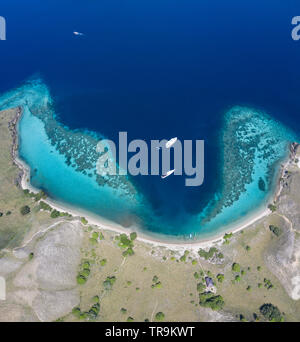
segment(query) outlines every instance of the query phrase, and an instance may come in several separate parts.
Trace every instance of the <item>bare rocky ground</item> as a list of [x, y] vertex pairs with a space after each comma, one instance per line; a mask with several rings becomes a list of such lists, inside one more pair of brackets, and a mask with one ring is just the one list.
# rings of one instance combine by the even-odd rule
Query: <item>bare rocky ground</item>
[[270, 246], [266, 255], [266, 262], [270, 269], [278, 278], [292, 299], [296, 300], [300, 300], [300, 190], [300, 174], [299, 167], [297, 162], [300, 156], [300, 148], [298, 147], [295, 158], [295, 163], [291, 164], [287, 169], [282, 180], [283, 189], [279, 198], [276, 203], [277, 209], [276, 213], [281, 219], [282, 234], [275, 243]]
[[23, 253], [22, 255], [18, 249], [15, 253], [18, 257], [11, 255], [0, 259], [0, 274], [6, 277], [7, 281], [8, 295], [6, 305], [10, 304], [13, 311], [16, 310], [16, 315], [20, 315], [20, 309], [31, 308], [34, 314], [31, 318], [37, 317], [40, 321], [52, 321], [69, 313], [74, 306], [78, 305], [80, 300], [76, 282], [77, 267], [80, 261], [80, 247], [82, 239], [82, 228], [79, 223], [63, 223], [52, 229], [36, 241], [30, 251], [35, 256], [29, 261], [29, 254], [25, 247], [21, 249]]

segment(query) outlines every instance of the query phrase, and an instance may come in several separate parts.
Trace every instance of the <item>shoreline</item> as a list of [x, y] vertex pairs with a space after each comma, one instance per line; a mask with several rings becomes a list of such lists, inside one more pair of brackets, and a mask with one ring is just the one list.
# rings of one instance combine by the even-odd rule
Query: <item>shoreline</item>
[[[134, 231], [137, 231], [137, 240], [146, 244], [160, 247], [164, 247], [175, 250], [183, 250], [187, 249], [196, 251], [200, 248], [205, 248], [217, 245], [223, 242], [223, 237], [225, 233], [230, 233], [234, 234], [244, 229], [266, 217], [272, 213], [270, 209], [264, 205], [244, 220], [239, 221], [234, 224], [213, 236], [201, 239], [188, 241], [173, 240], [165, 241], [158, 237], [145, 234], [139, 229], [132, 229], [135, 227], [125, 228], [119, 224], [99, 216], [94, 215], [79, 208], [73, 208], [64, 203], [63, 204], [48, 197], [42, 200], [52, 207], [52, 208], [61, 212], [69, 212], [74, 218], [79, 217], [84, 217], [92, 225], [97, 226], [98, 229], [108, 230], [115, 233], [123, 233], [128, 234]], [[16, 110], [16, 115], [10, 124], [12, 128], [13, 144], [11, 153], [14, 163], [21, 171], [16, 182], [22, 190], [26, 189], [34, 193], [41, 191], [30, 184], [30, 168], [24, 161], [19, 158], [18, 149], [18, 138], [19, 140], [18, 124], [22, 116], [23, 109], [19, 106]], [[275, 202], [278, 198], [282, 189], [280, 180], [287, 166], [292, 159], [293, 151], [293, 144], [291, 144], [289, 154], [284, 162], [281, 164], [276, 181], [274, 194], [270, 196], [270, 201]]]

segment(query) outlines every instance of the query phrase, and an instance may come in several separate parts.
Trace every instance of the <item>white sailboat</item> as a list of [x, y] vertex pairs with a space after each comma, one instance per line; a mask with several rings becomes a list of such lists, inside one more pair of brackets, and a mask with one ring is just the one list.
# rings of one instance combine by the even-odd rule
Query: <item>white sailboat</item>
[[79, 36], [84, 36], [84, 34], [80, 32], [74, 31], [73, 34]]
[[175, 137], [171, 139], [166, 143], [166, 148], [169, 148], [175, 144], [177, 140], [177, 137]]
[[162, 180], [163, 179], [169, 176], [174, 173], [175, 169], [168, 171], [166, 174], [161, 176]]

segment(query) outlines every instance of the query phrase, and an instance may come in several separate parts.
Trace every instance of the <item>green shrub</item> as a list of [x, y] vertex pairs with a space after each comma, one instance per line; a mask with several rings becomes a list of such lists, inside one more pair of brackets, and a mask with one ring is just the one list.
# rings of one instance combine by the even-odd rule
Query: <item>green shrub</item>
[[134, 255], [134, 252], [132, 248], [131, 247], [129, 248], [121, 254], [125, 257], [128, 256], [130, 256]]
[[158, 280], [158, 278], [155, 274], [152, 279], [152, 282], [156, 283]]
[[236, 275], [235, 277], [235, 281], [238, 282], [240, 282], [241, 278], [239, 275]]
[[53, 209], [50, 215], [52, 219], [53, 218], [54, 219], [60, 217], [60, 212], [55, 209]]
[[221, 252], [217, 254], [217, 257], [220, 259], [224, 259], [224, 256]]
[[98, 242], [98, 240], [93, 238], [90, 238], [89, 240], [92, 245], [96, 245]]
[[103, 283], [104, 288], [107, 290], [111, 290], [114, 283], [115, 283], [116, 279], [116, 277], [114, 276], [110, 276], [112, 277], [107, 277], [105, 281]]
[[279, 309], [275, 306], [269, 303], [270, 304], [264, 304], [260, 307], [260, 311], [263, 316], [268, 320], [274, 322], [281, 322], [284, 320], [282, 315]]
[[85, 269], [89, 269], [90, 267], [90, 263], [87, 261], [86, 261], [82, 264], [82, 268]]
[[72, 314], [78, 318], [80, 317], [81, 311], [79, 307], [75, 307], [74, 309], [73, 307]]
[[85, 225], [88, 224], [88, 220], [87, 222], [86, 218], [82, 217], [81, 219], [81, 223]]
[[272, 212], [275, 212], [277, 209], [275, 205], [273, 204], [269, 204], [268, 207]]
[[99, 236], [100, 235], [96, 232], [93, 232], [92, 234], [92, 238], [97, 240]]
[[211, 247], [207, 252], [204, 250], [200, 248], [198, 252], [199, 256], [205, 259], [206, 260], [212, 259], [216, 254], [218, 256], [220, 254], [217, 248], [213, 247]]
[[30, 207], [26, 205], [22, 207], [21, 206], [20, 212], [23, 216], [29, 214], [30, 212]]
[[165, 317], [164, 313], [162, 312], [158, 312], [157, 314], [156, 312], [155, 319], [158, 321], [163, 321]]
[[100, 303], [97, 303], [93, 305], [88, 312], [88, 314], [89, 318], [93, 319], [97, 318], [98, 315], [100, 310]]
[[132, 232], [131, 234], [130, 232], [130, 237], [131, 241], [134, 241], [137, 237], [137, 233], [136, 232]]
[[126, 314], [127, 313], [127, 309], [123, 308], [122, 307], [120, 311], [122, 314]]
[[40, 209], [51, 212], [52, 210], [51, 206], [46, 203], [47, 202], [41, 201], [40, 201], [39, 205]]
[[133, 245], [132, 241], [128, 238], [126, 234], [121, 234], [119, 237], [119, 246], [123, 248], [126, 248], [133, 247]]
[[200, 277], [199, 273], [195, 272], [194, 274], [194, 278], [197, 279], [201, 278]]
[[100, 262], [101, 267], [102, 266], [105, 266], [107, 262], [107, 260], [106, 259], [102, 259]]
[[264, 285], [268, 290], [273, 288], [274, 287], [271, 281], [271, 280], [264, 278]]
[[97, 295], [93, 297], [92, 300], [93, 302], [98, 303], [100, 302], [100, 299], [98, 295]]
[[224, 244], [229, 244], [231, 237], [232, 239], [233, 233], [226, 233], [223, 238], [224, 240]]
[[90, 274], [90, 270], [88, 269], [83, 269], [80, 273], [80, 275], [84, 277], [85, 278], [87, 278]]
[[212, 292], [205, 292], [199, 295], [199, 302], [200, 306], [211, 308], [213, 310], [221, 310], [225, 304], [222, 296], [213, 294]]
[[162, 283], [159, 281], [156, 283], [151, 285], [152, 288], [161, 288], [162, 287]]
[[130, 317], [128, 317], [127, 320], [127, 322], [133, 322], [134, 320], [134, 318]]
[[87, 318], [88, 316], [89, 315], [85, 312], [84, 312], [80, 314], [79, 318], [82, 320]]
[[240, 265], [237, 263], [233, 263], [232, 266], [232, 271], [235, 272], [240, 272]]
[[81, 285], [85, 284], [87, 280], [84, 276], [80, 275], [78, 275], [77, 278], [77, 283]]
[[32, 252], [30, 253], [28, 259], [29, 257], [29, 261], [33, 259], [34, 255], [34, 253]]
[[203, 292], [205, 290], [206, 286], [204, 284], [200, 283], [198, 283], [197, 286], [197, 291], [199, 292]]
[[180, 261], [185, 262], [187, 257], [189, 253], [190, 252], [186, 250], [182, 256], [180, 257]]
[[43, 192], [45, 191], [42, 191], [38, 192], [39, 193], [33, 195], [34, 198], [36, 202], [40, 201], [42, 198], [46, 198], [47, 197], [45, 193]]
[[225, 277], [224, 278], [224, 274], [218, 274], [217, 277], [218, 282], [222, 283]]
[[275, 236], [276, 234], [277, 238], [281, 233], [281, 229], [279, 227], [272, 225], [269, 226], [270, 231], [274, 233]]

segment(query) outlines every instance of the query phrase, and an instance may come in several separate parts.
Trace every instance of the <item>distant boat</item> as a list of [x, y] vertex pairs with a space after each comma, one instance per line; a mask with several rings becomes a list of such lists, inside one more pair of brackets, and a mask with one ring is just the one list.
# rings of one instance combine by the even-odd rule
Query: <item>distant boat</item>
[[[175, 144], [177, 140], [177, 137], [176, 137], [174, 138], [173, 138], [166, 142], [165, 147], [168, 148], [169, 148]], [[161, 146], [155, 148], [158, 149], [158, 150], [162, 148]]]
[[177, 140], [177, 137], [170, 139], [166, 144], [166, 148], [169, 148], [175, 144]]
[[80, 32], [74, 31], [73, 34], [79, 36], [84, 36], [84, 34]]
[[168, 171], [166, 174], [161, 176], [162, 180], [163, 179], [169, 176], [174, 173], [175, 169]]

